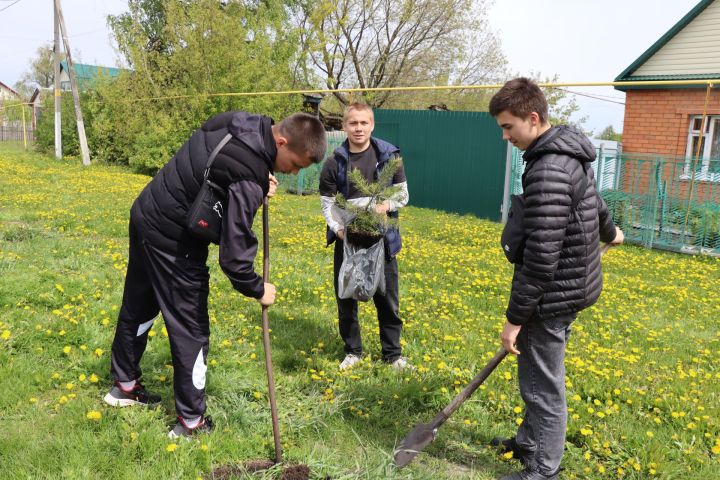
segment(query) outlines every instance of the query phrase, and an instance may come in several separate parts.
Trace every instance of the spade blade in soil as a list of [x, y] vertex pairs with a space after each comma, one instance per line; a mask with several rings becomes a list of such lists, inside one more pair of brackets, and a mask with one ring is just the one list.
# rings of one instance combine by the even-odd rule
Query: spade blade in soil
[[396, 451], [394, 457], [395, 464], [399, 467], [403, 467], [410, 463], [420, 451], [435, 439], [438, 430], [430, 424], [419, 424], [405, 437]]

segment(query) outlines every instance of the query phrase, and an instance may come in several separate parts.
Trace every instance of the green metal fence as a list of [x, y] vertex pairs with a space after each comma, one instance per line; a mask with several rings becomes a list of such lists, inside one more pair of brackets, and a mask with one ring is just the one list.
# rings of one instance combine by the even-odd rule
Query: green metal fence
[[[322, 162], [299, 171], [297, 175], [279, 173], [276, 175], [282, 188], [288, 192], [302, 195], [313, 194], [318, 193], [320, 173], [322, 169]], [[344, 132], [340, 131], [327, 132], [327, 146], [325, 159], [345, 140], [346, 136]]]
[[[502, 141], [501, 132], [493, 118], [486, 112], [456, 112], [421, 110], [376, 110], [374, 135], [392, 143], [400, 148], [408, 181], [411, 205], [460, 213], [471, 213], [483, 218], [499, 220], [503, 194], [503, 186], [506, 152], [506, 142]], [[304, 194], [317, 192], [321, 165], [313, 165], [296, 175], [278, 175], [282, 187], [293, 193]], [[328, 155], [345, 140], [344, 132], [328, 132]]]
[[402, 153], [409, 189], [410, 205], [436, 209], [462, 214], [471, 213], [479, 217], [500, 220], [505, 172], [506, 144], [494, 119], [487, 112], [458, 112], [419, 110], [375, 110], [375, 135], [398, 146]]
[[[687, 158], [642, 154], [607, 152], [598, 151], [598, 159], [593, 164], [600, 192], [607, 204], [615, 223], [622, 228], [628, 241], [636, 244], [686, 253], [700, 253], [720, 255], [720, 158], [692, 160]], [[511, 194], [522, 192], [521, 177], [524, 167], [520, 152], [515, 149], [513, 153], [510, 186]]]

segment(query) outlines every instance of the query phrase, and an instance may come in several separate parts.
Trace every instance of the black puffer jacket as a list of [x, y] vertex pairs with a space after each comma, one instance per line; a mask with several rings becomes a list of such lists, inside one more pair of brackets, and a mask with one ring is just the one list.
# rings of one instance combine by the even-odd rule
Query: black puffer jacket
[[170, 253], [185, 255], [204, 261], [207, 257], [208, 243], [191, 235], [185, 227], [187, 214], [201, 186], [204, 172], [210, 153], [227, 133], [232, 133], [233, 137], [223, 148], [216, 158], [211, 169], [210, 178], [225, 189], [234, 183], [244, 180], [256, 183], [265, 195], [269, 187], [268, 175], [272, 170], [276, 154], [276, 149], [271, 130], [272, 121], [269, 117], [254, 115], [239, 111], [222, 113], [208, 120], [200, 129], [196, 130], [170, 161], [157, 174], [141, 193], [133, 205], [131, 211], [131, 219], [142, 229], [145, 239], [155, 246]]
[[[599, 241], [610, 242], [615, 238], [615, 227], [608, 213], [607, 206], [597, 192], [594, 174], [590, 164], [595, 158], [595, 149], [588, 139], [574, 127], [560, 126], [551, 128], [529, 146], [523, 157], [526, 163], [523, 185], [525, 206], [524, 229], [527, 240], [523, 256], [524, 264], [515, 267], [509, 304], [506, 313], [507, 321], [521, 326], [535, 315], [541, 319], [575, 313], [595, 303], [602, 291], [602, 275], [600, 263]], [[572, 200], [582, 190], [582, 177], [587, 171], [587, 189], [576, 209], [571, 211]]]

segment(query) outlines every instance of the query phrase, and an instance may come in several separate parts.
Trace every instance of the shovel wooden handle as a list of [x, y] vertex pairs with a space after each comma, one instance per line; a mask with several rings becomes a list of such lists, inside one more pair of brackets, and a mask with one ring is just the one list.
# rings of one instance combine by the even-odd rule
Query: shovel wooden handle
[[433, 428], [437, 428], [443, 424], [452, 414], [456, 410], [461, 406], [464, 401], [472, 395], [494, 370], [507, 355], [507, 351], [501, 347], [492, 359], [488, 363], [472, 380], [444, 409], [437, 414], [430, 424]]
[[[276, 463], [282, 463], [282, 454], [279, 429], [279, 424], [275, 393], [274, 380], [271, 353], [269, 329], [269, 320], [268, 307], [263, 305], [262, 308], [262, 321], [263, 339], [270, 405], [271, 411]], [[269, 277], [270, 262], [269, 255], [269, 215], [268, 198], [264, 197], [262, 221], [263, 225], [263, 282], [269, 282]]]

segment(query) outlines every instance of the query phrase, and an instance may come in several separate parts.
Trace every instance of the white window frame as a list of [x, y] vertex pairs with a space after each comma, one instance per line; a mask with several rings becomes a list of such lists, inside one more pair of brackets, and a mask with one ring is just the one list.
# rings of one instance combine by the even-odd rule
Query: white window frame
[[[706, 119], [703, 148], [699, 159], [701, 162], [700, 167], [695, 175], [695, 180], [701, 181], [720, 182], [720, 173], [716, 172], [709, 172], [713, 139], [715, 135], [720, 135], [720, 115], [708, 115]], [[680, 178], [683, 179], [691, 179], [694, 160], [696, 153], [693, 147], [693, 139], [700, 137], [700, 129], [693, 129], [696, 121], [702, 122], [702, 115], [694, 115], [689, 117], [688, 131], [685, 168], [683, 173]]]

